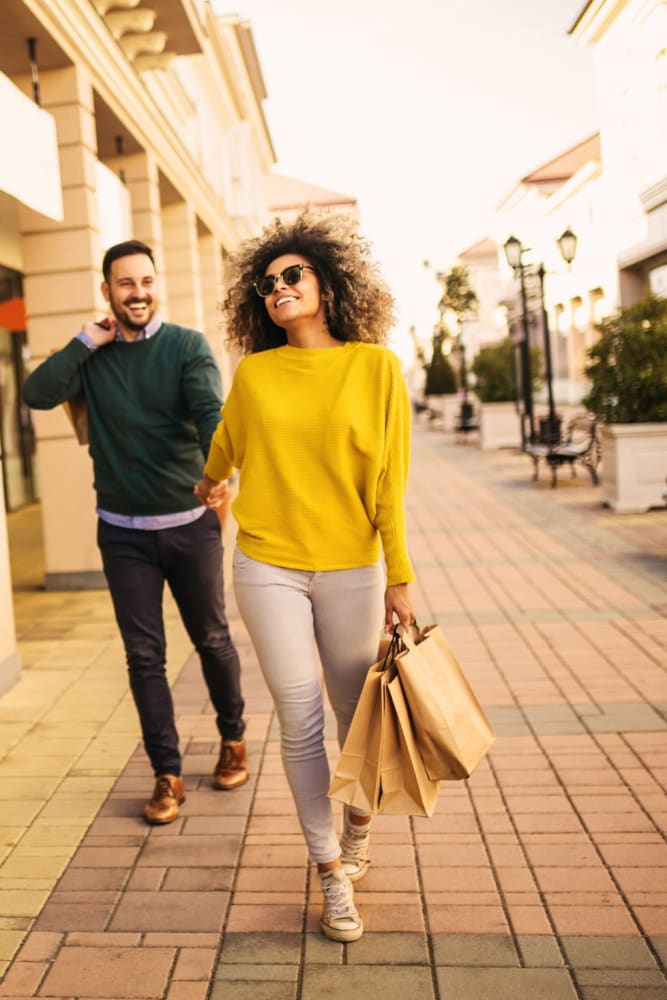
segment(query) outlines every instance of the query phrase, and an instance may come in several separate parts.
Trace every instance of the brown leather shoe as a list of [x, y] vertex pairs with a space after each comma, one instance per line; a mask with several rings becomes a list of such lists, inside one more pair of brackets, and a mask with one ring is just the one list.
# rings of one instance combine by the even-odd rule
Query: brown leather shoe
[[157, 776], [152, 798], [146, 804], [144, 808], [144, 815], [147, 822], [151, 824], [167, 824], [175, 820], [179, 814], [179, 805], [185, 800], [184, 787], [182, 778], [172, 775], [166, 774]]
[[248, 780], [249, 774], [245, 740], [236, 741], [222, 740], [220, 756], [213, 775], [213, 787], [219, 790], [232, 790], [242, 785]]

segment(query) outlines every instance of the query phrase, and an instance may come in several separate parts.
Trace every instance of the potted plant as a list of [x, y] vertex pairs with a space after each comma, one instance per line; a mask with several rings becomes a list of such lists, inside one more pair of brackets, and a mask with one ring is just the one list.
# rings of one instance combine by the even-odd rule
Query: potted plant
[[639, 512], [664, 505], [665, 477], [667, 473], [667, 300], [649, 294], [633, 305], [621, 309], [598, 325], [599, 339], [589, 350], [589, 363], [585, 370], [592, 386], [582, 402], [601, 421], [602, 469], [602, 501], [617, 512]]
[[[480, 416], [480, 447], [485, 450], [503, 447], [519, 447], [521, 443], [520, 421], [517, 404], [516, 379], [514, 349], [509, 336], [500, 342], [482, 347], [473, 360], [472, 369], [475, 379], [475, 391], [481, 403]], [[531, 347], [531, 370], [533, 377], [533, 391], [538, 388], [541, 378], [541, 352]]]

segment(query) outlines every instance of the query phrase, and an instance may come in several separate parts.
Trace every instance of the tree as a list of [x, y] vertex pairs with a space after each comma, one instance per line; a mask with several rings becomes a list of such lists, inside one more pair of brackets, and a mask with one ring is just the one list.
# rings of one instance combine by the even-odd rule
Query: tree
[[477, 310], [479, 298], [470, 283], [469, 269], [463, 265], [456, 265], [445, 275], [444, 289], [438, 306], [443, 312], [448, 310], [454, 313], [456, 318], [458, 335], [460, 336], [465, 319]]
[[453, 312], [456, 318], [458, 347], [460, 352], [460, 365], [461, 383], [464, 395], [464, 401], [467, 401], [467, 375], [465, 357], [465, 348], [462, 337], [463, 323], [468, 316], [476, 312], [478, 304], [478, 297], [471, 285], [469, 272], [467, 267], [463, 265], [455, 265], [445, 276], [443, 293], [439, 303], [441, 315], [446, 311]]

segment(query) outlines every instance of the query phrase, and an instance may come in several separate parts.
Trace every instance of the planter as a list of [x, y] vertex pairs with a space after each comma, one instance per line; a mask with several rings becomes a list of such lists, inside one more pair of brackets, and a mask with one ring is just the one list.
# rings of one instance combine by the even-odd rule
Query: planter
[[521, 436], [520, 417], [517, 412], [515, 402], [482, 403], [480, 409], [480, 446], [482, 450], [491, 450], [506, 447], [521, 447]]
[[453, 429], [454, 425], [460, 406], [460, 400], [457, 393], [439, 395], [431, 394], [424, 397], [429, 408], [435, 415], [434, 420], [440, 429]]
[[665, 507], [663, 495], [667, 488], [667, 423], [640, 423], [634, 424], [610, 424], [602, 426], [600, 432], [602, 447], [602, 502], [618, 513], [635, 513], [644, 512], [654, 507]]

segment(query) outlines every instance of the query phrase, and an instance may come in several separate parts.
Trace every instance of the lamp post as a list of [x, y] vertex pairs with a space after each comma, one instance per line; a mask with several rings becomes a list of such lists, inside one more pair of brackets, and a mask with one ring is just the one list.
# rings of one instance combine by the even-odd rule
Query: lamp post
[[[525, 446], [526, 436], [532, 444], [535, 436], [532, 395], [532, 377], [530, 363], [529, 324], [525, 276], [531, 265], [524, 265], [522, 258], [526, 249], [517, 237], [511, 235], [504, 245], [507, 262], [520, 279], [523, 335], [521, 346], [522, 368], [522, 382], [524, 405], [522, 429], [522, 442]], [[541, 263], [530, 272], [538, 277], [544, 343], [545, 373], [547, 386], [548, 414], [546, 421], [541, 421], [540, 436], [541, 442], [549, 445], [557, 443], [560, 439], [560, 419], [556, 413], [553, 391], [553, 374], [550, 330], [544, 290], [545, 266]], [[569, 267], [576, 253], [577, 238], [571, 230], [566, 229], [556, 241], [563, 259]]]

